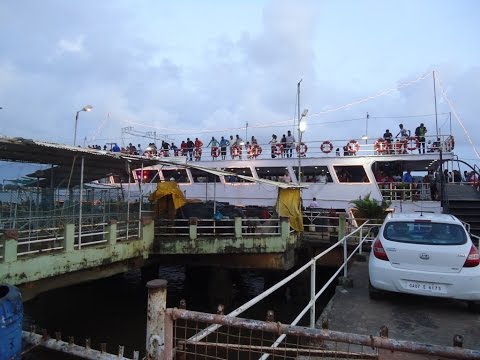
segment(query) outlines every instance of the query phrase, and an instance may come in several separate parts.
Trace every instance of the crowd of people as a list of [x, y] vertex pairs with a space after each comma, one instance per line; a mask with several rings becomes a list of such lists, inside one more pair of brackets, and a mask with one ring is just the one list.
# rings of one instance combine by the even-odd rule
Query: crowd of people
[[[213, 161], [218, 158], [224, 160], [228, 157], [232, 159], [242, 159], [242, 157], [249, 159], [257, 158], [262, 152], [262, 148], [254, 135], [246, 142], [238, 135], [218, 138], [213, 135], [205, 147], [203, 142], [197, 136], [194, 140], [188, 137], [178, 146], [173, 142], [162, 141], [159, 147], [153, 141], [143, 150], [140, 144], [136, 146], [131, 143], [127, 146], [121, 148], [115, 143], [108, 143], [102, 147], [98, 145], [88, 146], [94, 149], [138, 155], [167, 157], [172, 156], [186, 156], [189, 161], [201, 161], [205, 148], [210, 148], [210, 155]], [[419, 154], [439, 151], [441, 144], [440, 138], [426, 142], [427, 127], [421, 122], [412, 136], [411, 131], [405, 128], [403, 124], [399, 124], [399, 131], [395, 136], [389, 129], [375, 142], [374, 149], [376, 153], [403, 154], [418, 149]], [[302, 157], [306, 156], [307, 144], [297, 142], [289, 129], [286, 133], [280, 137], [273, 133], [267, 144], [270, 148], [270, 158], [290, 158], [294, 156], [293, 150], [296, 149], [297, 154]], [[356, 140], [351, 140], [342, 148], [336, 148], [335, 156], [354, 156], [360, 148], [360, 144]], [[328, 153], [333, 150], [333, 145], [328, 141], [324, 141], [320, 147], [321, 152]]]
[[[150, 157], [155, 156], [169, 157], [170, 156], [186, 156], [189, 161], [200, 161], [202, 157], [204, 143], [197, 137], [194, 141], [189, 138], [182, 140], [179, 148], [172, 142], [163, 141], [159, 147], [153, 142], [149, 143], [147, 147], [143, 150], [140, 144], [136, 146], [131, 143], [125, 147], [119, 147], [117, 143], [108, 143], [102, 147], [99, 145], [89, 145], [88, 148], [107, 151], [124, 153], [134, 155], [142, 155]], [[213, 136], [205, 148], [210, 148], [210, 154], [213, 160], [219, 157], [224, 161], [227, 157], [227, 151], [229, 148], [229, 154], [232, 160], [236, 158], [241, 159], [245, 155], [248, 159], [257, 158], [263, 151], [254, 135], [250, 140], [245, 142], [238, 134], [234, 137], [232, 134], [227, 140], [223, 135], [219, 140]], [[271, 158], [282, 157], [288, 158], [293, 156], [293, 150], [295, 146], [295, 139], [290, 130], [286, 134], [288, 135], [283, 134], [281, 140], [277, 142], [277, 135], [273, 134], [272, 138], [268, 144], [271, 146]]]

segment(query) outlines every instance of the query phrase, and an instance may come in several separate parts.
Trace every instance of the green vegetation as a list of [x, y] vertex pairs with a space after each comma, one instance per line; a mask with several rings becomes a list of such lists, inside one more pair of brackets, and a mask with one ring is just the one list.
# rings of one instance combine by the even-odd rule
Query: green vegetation
[[367, 220], [369, 219], [377, 221], [382, 222], [386, 215], [385, 210], [390, 206], [390, 202], [384, 200], [381, 202], [375, 199], [371, 199], [370, 197], [370, 193], [363, 198], [355, 199], [350, 202], [354, 205], [352, 211], [356, 219], [362, 219]]

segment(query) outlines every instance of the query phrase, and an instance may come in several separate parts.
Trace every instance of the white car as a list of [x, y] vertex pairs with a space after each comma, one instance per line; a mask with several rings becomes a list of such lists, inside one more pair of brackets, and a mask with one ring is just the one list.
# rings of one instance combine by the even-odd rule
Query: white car
[[444, 214], [420, 213], [393, 213], [388, 215], [380, 228], [372, 246], [369, 262], [370, 297], [377, 300], [383, 291], [406, 293], [419, 295], [452, 298], [468, 301], [469, 308], [474, 311], [480, 311], [480, 259], [478, 251], [461, 221], [452, 215]]

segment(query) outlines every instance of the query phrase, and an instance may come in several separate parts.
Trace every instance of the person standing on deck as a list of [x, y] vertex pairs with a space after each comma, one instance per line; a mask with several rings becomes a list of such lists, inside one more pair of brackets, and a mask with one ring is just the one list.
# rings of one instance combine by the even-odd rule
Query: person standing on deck
[[188, 154], [189, 160], [191, 161], [193, 160], [193, 156], [194, 142], [189, 139], [191, 138], [187, 138], [186, 147]]
[[403, 176], [402, 181], [406, 183], [413, 183], [413, 176], [412, 178], [411, 171], [409, 170], [407, 170]]
[[388, 130], [390, 129], [386, 129], [385, 133], [383, 134], [383, 138], [387, 143], [387, 153], [391, 153], [392, 148], [392, 144], [393, 134]]
[[396, 138], [398, 138], [400, 134], [400, 140], [402, 141], [406, 141], [410, 135], [410, 130], [405, 129], [403, 125], [404, 124], [399, 124], [400, 131], [399, 132], [396, 136]]
[[230, 142], [222, 136], [220, 141], [221, 155], [222, 160], [225, 160], [226, 158], [227, 145], [228, 147], [230, 144]]
[[239, 137], [239, 136], [237, 133], [235, 140], [235, 144], [239, 150], [239, 159], [242, 160], [242, 156], [243, 144], [243, 139]]
[[[212, 152], [214, 147], [218, 148], [219, 144], [219, 143], [212, 135], [212, 138], [208, 144], [207, 143], [207, 148], [211, 146], [212, 150]], [[212, 160], [215, 160], [215, 157], [213, 151], [212, 153], [211, 151], [212, 156]]]
[[271, 159], [276, 158], [277, 139], [277, 136], [274, 134], [272, 134], [272, 138], [269, 142], [268, 144], [271, 144]]
[[286, 145], [287, 140], [285, 135], [284, 133], [280, 141], [282, 147], [281, 148], [281, 154], [282, 158], [285, 157], [287, 157], [286, 150], [287, 152]]
[[420, 146], [418, 150], [419, 151], [419, 155], [423, 150], [423, 154], [425, 154], [425, 135], [427, 132], [427, 130], [423, 123], [421, 123], [415, 130], [415, 134], [418, 139], [420, 143]]
[[410, 136], [410, 131], [404, 128], [403, 124], [399, 124], [400, 131], [399, 132], [396, 136], [397, 139], [400, 135], [400, 143], [395, 145], [399, 145], [400, 146], [395, 146], [395, 153], [403, 153], [403, 154], [407, 153], [407, 148], [406, 150], [408, 137]]
[[196, 161], [200, 161], [201, 160], [202, 150], [203, 142], [197, 137], [194, 144], [196, 152]]
[[287, 157], [292, 157], [292, 153], [295, 141], [295, 139], [293, 135], [292, 136], [291, 131], [289, 131], [287, 132], [286, 143], [286, 152]]

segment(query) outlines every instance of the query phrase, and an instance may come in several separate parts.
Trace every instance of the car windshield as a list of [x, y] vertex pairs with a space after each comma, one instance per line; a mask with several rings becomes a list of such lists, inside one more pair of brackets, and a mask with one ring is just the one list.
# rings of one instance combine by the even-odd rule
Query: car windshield
[[411, 221], [392, 221], [386, 223], [383, 233], [383, 237], [387, 240], [399, 242], [430, 245], [458, 245], [465, 244], [467, 240], [467, 234], [461, 225], [444, 223]]

